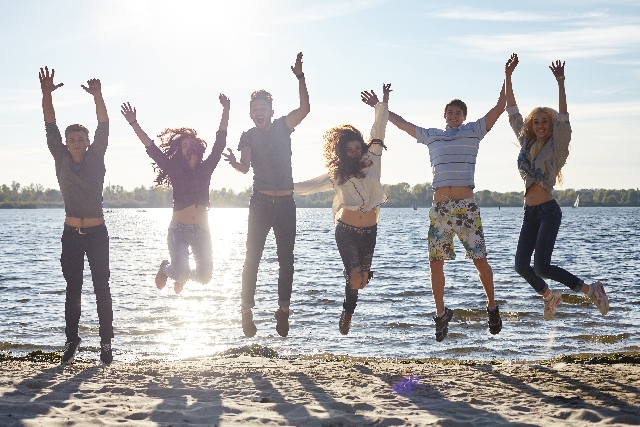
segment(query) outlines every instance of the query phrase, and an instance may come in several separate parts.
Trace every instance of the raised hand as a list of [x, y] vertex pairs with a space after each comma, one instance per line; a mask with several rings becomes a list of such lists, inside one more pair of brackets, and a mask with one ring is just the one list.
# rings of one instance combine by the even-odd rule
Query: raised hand
[[302, 65], [302, 59], [303, 55], [300, 51], [297, 55], [295, 64], [291, 68], [292, 72], [297, 76], [303, 74]]
[[222, 156], [226, 157], [225, 158], [225, 161], [229, 162], [229, 163], [233, 168], [236, 163], [237, 163], [236, 158], [233, 152], [230, 148], [227, 148], [227, 153], [223, 152], [222, 151]]
[[519, 61], [518, 57], [516, 53], [513, 53], [505, 65], [505, 74], [511, 76], [513, 72], [517, 66], [519, 62]]
[[389, 84], [384, 84], [383, 82], [383, 103], [388, 103], [390, 92], [392, 91], [390, 82]]
[[47, 93], [49, 94], [58, 88], [64, 85], [64, 83], [54, 84], [53, 80], [55, 72], [53, 68], [50, 75], [47, 65], [44, 69], [40, 68], [39, 77], [41, 88], [43, 93]]
[[131, 107], [130, 103], [128, 101], [127, 103], [123, 103], [121, 106], [121, 112], [122, 114], [129, 124], [131, 124], [137, 121], [136, 118], [136, 109]]
[[101, 96], [101, 83], [99, 79], [93, 79], [87, 80], [87, 86], [81, 85], [82, 88], [87, 92], [95, 97], [96, 96]]
[[361, 92], [361, 100], [368, 105], [374, 107], [379, 101], [377, 96], [373, 90], [369, 91], [365, 91]]
[[222, 94], [220, 94], [219, 97], [220, 104], [222, 105], [223, 109], [230, 110], [230, 99], [227, 98], [226, 95]]
[[562, 78], [560, 77], [564, 78], [564, 68], [565, 64], [564, 60], [561, 64], [561, 60], [557, 60], [557, 61], [551, 63], [550, 69], [556, 78], [557, 79]]

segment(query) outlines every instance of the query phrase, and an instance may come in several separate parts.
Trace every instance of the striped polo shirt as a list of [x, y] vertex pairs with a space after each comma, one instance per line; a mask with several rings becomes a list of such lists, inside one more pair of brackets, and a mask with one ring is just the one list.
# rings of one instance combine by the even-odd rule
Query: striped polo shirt
[[483, 117], [477, 121], [464, 124], [456, 128], [448, 127], [444, 130], [433, 128], [426, 129], [416, 126], [416, 138], [418, 143], [425, 144], [429, 149], [432, 172], [432, 188], [447, 186], [468, 186], [475, 187], [474, 178], [476, 159], [480, 140], [487, 134], [485, 118]]

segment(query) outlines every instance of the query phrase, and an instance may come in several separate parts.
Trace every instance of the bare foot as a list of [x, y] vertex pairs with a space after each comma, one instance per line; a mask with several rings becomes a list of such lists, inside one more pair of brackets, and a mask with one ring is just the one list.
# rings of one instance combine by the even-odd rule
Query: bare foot
[[186, 281], [184, 282], [174, 282], [174, 290], [176, 294], [179, 294], [183, 289], [186, 283]]
[[164, 266], [168, 265], [170, 261], [166, 260], [163, 260], [160, 265], [160, 267], [156, 275], [155, 280], [156, 285], [159, 290], [162, 290], [166, 285], [167, 280], [168, 276], [165, 274], [163, 270]]

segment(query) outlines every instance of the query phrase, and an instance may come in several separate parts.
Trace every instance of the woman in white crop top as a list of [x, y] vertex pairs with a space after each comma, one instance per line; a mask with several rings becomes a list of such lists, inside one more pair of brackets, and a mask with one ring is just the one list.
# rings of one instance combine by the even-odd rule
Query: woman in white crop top
[[350, 125], [341, 125], [327, 130], [324, 135], [324, 155], [329, 172], [311, 180], [294, 184], [294, 194], [305, 195], [326, 191], [334, 190], [333, 213], [336, 241], [345, 268], [344, 273], [346, 281], [343, 309], [339, 323], [340, 332], [345, 335], [349, 332], [351, 320], [358, 298], [358, 291], [367, 285], [373, 274], [370, 270], [376, 239], [380, 205], [386, 201], [380, 180], [381, 172], [381, 157], [386, 126], [388, 119], [388, 102], [391, 84], [384, 84], [383, 89], [383, 101], [379, 102], [376, 93], [366, 91], [361, 93], [362, 101], [375, 108], [375, 121], [371, 131], [369, 143], [365, 143], [361, 132]]

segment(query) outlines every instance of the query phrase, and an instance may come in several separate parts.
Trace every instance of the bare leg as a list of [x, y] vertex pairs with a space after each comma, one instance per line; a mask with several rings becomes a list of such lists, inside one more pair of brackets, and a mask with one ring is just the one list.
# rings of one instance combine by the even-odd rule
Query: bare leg
[[430, 261], [431, 286], [434, 299], [436, 307], [436, 314], [442, 313], [445, 309], [444, 300], [444, 289], [445, 285], [444, 266], [444, 260], [438, 260], [436, 261]]
[[351, 289], [357, 290], [358, 289], [362, 289], [366, 286], [368, 279], [368, 271], [363, 274], [360, 267], [358, 267], [352, 271], [349, 278], [349, 282]]
[[484, 288], [487, 298], [488, 302], [487, 307], [492, 310], [495, 306], [493, 274], [492, 269], [485, 257], [480, 259], [473, 259], [474, 264], [478, 272], [480, 280]]

